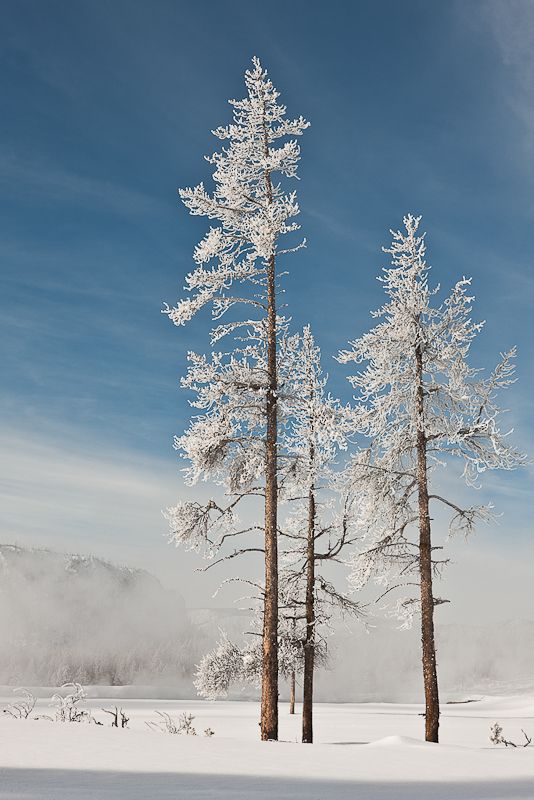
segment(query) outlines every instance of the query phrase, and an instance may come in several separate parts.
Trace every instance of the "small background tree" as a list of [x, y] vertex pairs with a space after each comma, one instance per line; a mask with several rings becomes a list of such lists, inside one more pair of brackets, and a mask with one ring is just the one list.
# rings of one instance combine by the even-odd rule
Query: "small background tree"
[[302, 742], [313, 743], [313, 699], [314, 667], [322, 630], [327, 626], [335, 610], [360, 615], [361, 607], [325, 577], [322, 566], [329, 562], [340, 561], [355, 540], [346, 522], [342, 501], [339, 509], [340, 495], [335, 491], [337, 486], [335, 464], [340, 451], [345, 450], [354, 425], [351, 409], [342, 407], [326, 390], [327, 378], [322, 372], [320, 350], [315, 343], [310, 327], [306, 326], [301, 334], [290, 338], [284, 359], [290, 379], [291, 412], [286, 437], [290, 464], [283, 489], [284, 498], [294, 502], [294, 508], [285, 521], [282, 532], [286, 542], [284, 555], [287, 562], [287, 580], [292, 588], [290, 592], [305, 621], [304, 650]]

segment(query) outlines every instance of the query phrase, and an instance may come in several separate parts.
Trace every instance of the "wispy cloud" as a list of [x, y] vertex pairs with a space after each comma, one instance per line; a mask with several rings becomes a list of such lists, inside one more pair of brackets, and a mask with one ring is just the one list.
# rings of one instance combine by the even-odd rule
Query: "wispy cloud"
[[131, 452], [101, 447], [73, 435], [68, 429], [56, 430], [54, 436], [37, 433], [5, 430], [0, 431], [1, 451], [0, 461], [3, 477], [0, 488], [4, 519], [3, 524], [4, 534], [40, 536], [41, 532], [61, 537], [68, 533], [76, 538], [91, 528], [96, 540], [105, 541], [112, 522], [116, 535], [120, 540], [127, 530], [130, 539], [132, 530], [139, 531], [143, 524], [157, 520], [161, 506], [175, 487], [171, 469], [165, 469], [165, 462], [141, 457]]
[[176, 501], [184, 490], [178, 463], [170, 451], [168, 458], [156, 459], [85, 436], [64, 426], [47, 427], [43, 419], [43, 430], [0, 430], [0, 513], [2, 541], [84, 553], [93, 552], [116, 561], [149, 568], [170, 580], [183, 582], [194, 595], [194, 580], [191, 559], [184, 555], [174, 558], [165, 539], [166, 525], [160, 510]]
[[516, 69], [519, 78], [530, 83], [534, 77], [534, 54], [532, 46], [534, 42], [534, 6], [530, 0], [490, 0], [479, 6], [481, 13], [485, 14], [505, 64]]
[[164, 208], [164, 204], [146, 194], [110, 181], [72, 172], [54, 164], [46, 164], [39, 160], [14, 154], [2, 154], [0, 158], [0, 187], [16, 195], [28, 198], [34, 206], [40, 198], [65, 203], [73, 202], [93, 205], [110, 209], [123, 215], [142, 215], [157, 212]]
[[[499, 102], [515, 116], [524, 127], [523, 138], [523, 146], [531, 155], [534, 149], [534, 5], [530, 0], [488, 0], [482, 3], [457, 3], [460, 17], [480, 33], [485, 33], [493, 44], [502, 67], [497, 79], [500, 83]], [[533, 169], [523, 160], [525, 153], [521, 152], [523, 170]]]
[[[311, 227], [317, 225], [336, 237], [340, 237], [348, 242], [357, 243], [362, 249], [372, 253], [376, 251], [376, 242], [373, 242], [369, 234], [361, 230], [356, 219], [352, 225], [342, 221], [332, 213], [326, 210], [308, 204], [303, 214], [303, 220], [310, 216], [312, 223]], [[303, 222], [303, 230], [306, 224]]]
[[[220, 598], [212, 599], [223, 577], [238, 573], [243, 565], [231, 565], [221, 576], [221, 571], [197, 572], [206, 563], [196, 554], [176, 549], [167, 543], [167, 524], [160, 511], [185, 497], [205, 501], [214, 488], [204, 484], [194, 487], [185, 487], [180, 470], [182, 465], [170, 448], [166, 458], [155, 458], [102, 440], [67, 425], [50, 424], [43, 419], [42, 426], [31, 430], [0, 428], [0, 541], [100, 556], [121, 564], [148, 569], [163, 580], [166, 586], [177, 588], [189, 606], [227, 605], [243, 591], [237, 587], [224, 592]], [[260, 561], [247, 566], [259, 569]]]

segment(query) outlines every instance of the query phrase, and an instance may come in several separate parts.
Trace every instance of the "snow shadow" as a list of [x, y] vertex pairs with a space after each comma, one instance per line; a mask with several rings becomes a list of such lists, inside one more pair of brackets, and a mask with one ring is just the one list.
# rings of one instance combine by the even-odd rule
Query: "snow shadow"
[[214, 774], [108, 772], [83, 770], [25, 769], [8, 768], [0, 770], [0, 800], [107, 800], [200, 800], [532, 800], [534, 793], [532, 783], [528, 779], [504, 781], [460, 781], [454, 782], [408, 781], [393, 783], [377, 783], [353, 781], [333, 781]]

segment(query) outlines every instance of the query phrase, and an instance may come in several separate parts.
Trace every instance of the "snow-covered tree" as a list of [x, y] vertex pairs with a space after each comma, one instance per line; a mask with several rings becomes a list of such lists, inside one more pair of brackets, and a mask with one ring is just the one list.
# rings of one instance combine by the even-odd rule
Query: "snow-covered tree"
[[[251, 609], [252, 617], [245, 635], [253, 637], [241, 645], [230, 639], [225, 632], [221, 631], [220, 639], [212, 650], [205, 654], [197, 668], [195, 686], [199, 695], [209, 699], [226, 697], [231, 687], [238, 684], [261, 686], [262, 670], [262, 615], [261, 606], [255, 603]], [[282, 569], [279, 576], [280, 595], [279, 600], [279, 623], [278, 628], [279, 676], [293, 684], [297, 676], [303, 672], [304, 662], [304, 646], [306, 638], [306, 622], [303, 613], [303, 593], [295, 595], [294, 572]], [[327, 664], [327, 651], [325, 641], [321, 639], [316, 650], [316, 664], [323, 666]], [[254, 596], [246, 599], [256, 601]]]
[[337, 483], [334, 468], [339, 451], [346, 449], [348, 438], [355, 427], [351, 408], [342, 407], [326, 390], [327, 379], [322, 372], [320, 351], [308, 325], [301, 336], [289, 337], [284, 362], [291, 377], [286, 391], [292, 408], [286, 435], [286, 449], [292, 463], [285, 477], [284, 497], [296, 503], [284, 523], [283, 534], [288, 544], [285, 551], [288, 592], [297, 610], [300, 604], [305, 622], [304, 640], [303, 709], [302, 742], [313, 742], [313, 686], [316, 655], [321, 638], [318, 631], [331, 617], [333, 608], [356, 614], [360, 614], [360, 607], [323, 575], [322, 565], [342, 558], [354, 540], [351, 527], [347, 523], [343, 496], [335, 491]]
[[237, 502], [249, 493], [264, 497], [263, 543], [265, 570], [261, 726], [261, 739], [278, 738], [278, 560], [277, 541], [279, 393], [277, 344], [282, 322], [277, 313], [279, 258], [302, 244], [281, 245], [282, 239], [299, 229], [294, 219], [300, 213], [295, 192], [285, 192], [284, 180], [296, 178], [300, 152], [296, 139], [309, 125], [303, 118], [288, 119], [278, 93], [256, 57], [245, 75], [247, 95], [243, 100], [232, 100], [233, 122], [212, 132], [225, 145], [206, 160], [213, 166], [214, 191], [210, 194], [202, 184], [181, 191], [181, 197], [191, 213], [216, 221], [194, 251], [195, 268], [186, 278], [186, 287], [192, 295], [163, 310], [175, 325], [185, 325], [203, 306], [210, 305], [216, 321], [229, 311], [245, 306], [255, 317], [235, 315], [228, 323], [217, 325], [211, 334], [214, 342], [226, 335], [240, 334], [242, 340], [238, 357], [215, 353], [211, 360], [192, 355], [189, 380], [203, 386], [199, 402], [206, 414], [194, 420], [188, 433], [176, 443], [191, 461], [190, 481], [207, 478], [220, 483], [234, 496], [225, 508], [212, 502], [202, 507], [193, 503], [181, 503], [168, 512], [173, 537], [202, 548], [213, 526], [233, 526]]
[[[261, 686], [262, 670], [262, 656], [261, 615], [253, 615], [249, 632], [253, 639], [241, 645], [230, 639], [224, 631], [214, 648], [203, 656], [197, 668], [195, 680], [195, 687], [199, 695], [208, 699], [226, 697], [231, 687], [238, 684]], [[298, 626], [291, 620], [283, 616], [279, 621], [278, 631], [279, 675], [283, 678], [290, 680], [292, 676], [302, 671], [303, 657], [302, 641], [303, 637], [303, 625]]]
[[211, 700], [226, 696], [231, 685], [241, 680], [243, 664], [243, 656], [242, 649], [228, 638], [226, 632], [221, 632], [221, 637], [214, 648], [203, 656], [197, 668], [194, 684], [199, 695]]
[[[351, 480], [359, 502], [357, 513], [366, 543], [354, 560], [353, 583], [359, 588], [372, 577], [383, 583], [385, 594], [401, 584], [419, 587], [418, 597], [406, 596], [397, 601], [397, 609], [406, 617], [419, 610], [421, 614], [423, 671], [426, 707], [425, 720], [426, 740], [438, 742], [439, 702], [434, 633], [434, 607], [444, 601], [434, 595], [433, 578], [446, 562], [431, 537], [431, 504], [439, 504], [452, 513], [450, 531], [471, 532], [477, 520], [488, 520], [492, 506], [465, 507], [438, 491], [436, 470], [455, 458], [463, 462], [463, 475], [468, 485], [473, 487], [487, 469], [513, 469], [524, 461], [500, 427], [501, 410], [496, 400], [497, 392], [513, 383], [515, 348], [505, 353], [489, 376], [470, 366], [468, 359], [471, 344], [484, 325], [471, 320], [470, 280], [462, 278], [443, 302], [435, 300], [438, 290], [429, 288], [424, 235], [417, 235], [421, 218], [408, 215], [404, 218], [405, 231], [392, 231], [393, 243], [384, 251], [392, 257], [381, 278], [388, 300], [374, 315], [380, 322], [339, 355], [339, 361], [363, 366], [349, 381], [356, 390], [358, 429], [367, 439], [370, 446], [352, 459]], [[409, 535], [414, 527], [418, 536]]]

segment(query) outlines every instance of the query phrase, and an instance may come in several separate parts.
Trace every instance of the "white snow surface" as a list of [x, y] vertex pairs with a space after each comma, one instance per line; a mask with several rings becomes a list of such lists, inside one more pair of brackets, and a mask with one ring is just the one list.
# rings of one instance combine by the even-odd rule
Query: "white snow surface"
[[[17, 720], [0, 715], [0, 800], [155, 800], [183, 798], [198, 800], [421, 800], [534, 800], [534, 747], [517, 749], [497, 747], [488, 742], [490, 725], [499, 719], [508, 738], [520, 740], [522, 728], [534, 734], [534, 695], [479, 699], [475, 702], [444, 705], [439, 746], [422, 742], [423, 723], [421, 706], [393, 704], [317, 704], [314, 745], [298, 744], [300, 716], [289, 717], [287, 704], [281, 704], [281, 742], [260, 743], [257, 702], [155, 700], [120, 698], [120, 692], [109, 693], [112, 697], [94, 697], [87, 703], [108, 727], [110, 718], [98, 710], [120, 704], [130, 718], [130, 729], [124, 730], [86, 724], [48, 722], [44, 720]], [[194, 714], [197, 737], [153, 732], [144, 723], [156, 718], [155, 709], [169, 712], [175, 719], [183, 711]], [[40, 700], [36, 713], [47, 713], [48, 700]], [[208, 726], [216, 732], [210, 739], [201, 735]], [[0, 699], [1, 708], [13, 698]]]

